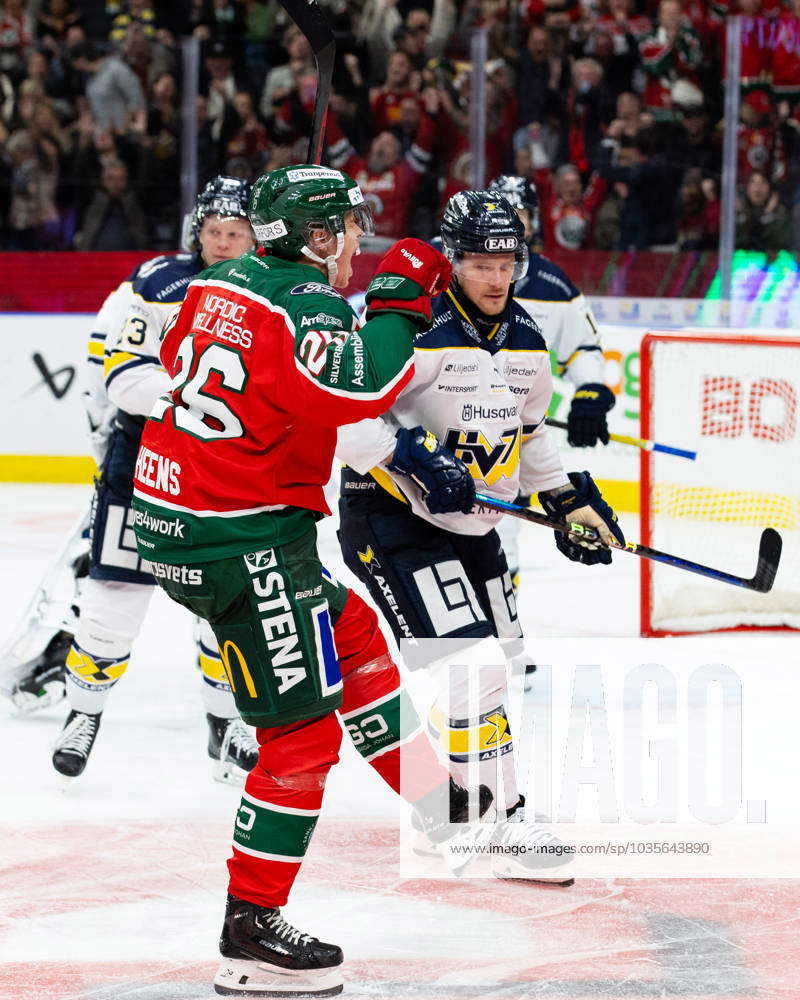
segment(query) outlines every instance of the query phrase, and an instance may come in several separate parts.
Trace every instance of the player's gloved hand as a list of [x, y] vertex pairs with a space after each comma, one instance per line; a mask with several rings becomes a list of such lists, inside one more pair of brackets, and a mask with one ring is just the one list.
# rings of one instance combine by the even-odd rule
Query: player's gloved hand
[[420, 426], [411, 429], [401, 428], [396, 435], [396, 445], [393, 457], [387, 468], [413, 478], [424, 491], [424, 499], [429, 511], [433, 514], [455, 512], [470, 513], [474, 502], [475, 492], [474, 481], [464, 463], [439, 443], [435, 435]]
[[421, 329], [426, 329], [432, 320], [431, 298], [441, 294], [448, 286], [452, 271], [451, 263], [438, 250], [420, 239], [406, 238], [397, 242], [385, 255], [380, 262], [366, 292], [367, 320], [383, 312], [389, 311], [402, 314], [413, 320]]
[[[581, 473], [573, 472], [568, 474], [571, 486], [565, 486], [539, 493], [538, 498], [543, 508], [550, 517], [563, 522], [574, 522], [596, 529], [606, 544], [624, 546], [625, 540], [613, 511], [603, 498], [589, 473], [585, 471]], [[587, 540], [580, 541], [576, 536], [554, 531], [556, 546], [568, 559], [590, 565], [600, 563], [607, 564], [611, 563], [611, 552]]]
[[597, 383], [588, 383], [578, 387], [573, 397], [567, 420], [568, 428], [568, 443], [574, 447], [594, 447], [599, 440], [608, 445], [609, 437], [606, 415], [615, 405], [615, 395], [606, 385]]

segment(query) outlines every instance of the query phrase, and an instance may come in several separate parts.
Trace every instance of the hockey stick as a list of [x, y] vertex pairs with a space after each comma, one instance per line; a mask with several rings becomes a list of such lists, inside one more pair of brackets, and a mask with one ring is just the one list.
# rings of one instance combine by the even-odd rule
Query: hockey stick
[[317, 87], [306, 162], [310, 164], [319, 164], [321, 160], [328, 106], [331, 91], [335, 52], [335, 39], [329, 23], [315, 0], [279, 0], [289, 16], [305, 36], [309, 43], [313, 53], [317, 69]]
[[[631, 436], [613, 433], [609, 433], [609, 439], [616, 442], [634, 446], [650, 452], [654, 451], [673, 455], [695, 461], [698, 452], [678, 448]], [[569, 425], [565, 422], [550, 418], [546, 418], [545, 424], [567, 431]]]
[[628, 542], [623, 546], [610, 546], [601, 541], [599, 534], [596, 530], [577, 523], [564, 523], [550, 519], [545, 515], [513, 503], [494, 498], [478, 493], [475, 502], [481, 507], [502, 512], [543, 526], [594, 542], [603, 548], [624, 551], [725, 583], [766, 594], [772, 588], [779, 564], [782, 546], [781, 536], [775, 529], [767, 528], [762, 531], [759, 546], [756, 572], [752, 578], [744, 578], [633, 542]]

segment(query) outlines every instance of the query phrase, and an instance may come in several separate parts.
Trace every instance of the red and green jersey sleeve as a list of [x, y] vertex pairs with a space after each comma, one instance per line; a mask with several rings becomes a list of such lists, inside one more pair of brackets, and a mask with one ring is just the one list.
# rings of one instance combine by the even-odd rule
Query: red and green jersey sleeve
[[[160, 352], [162, 362], [172, 379], [170, 392], [159, 401], [146, 426], [135, 477], [139, 537], [152, 542], [151, 558], [205, 559], [246, 551], [268, 515], [272, 524], [286, 520], [291, 509], [328, 513], [322, 490], [330, 475], [338, 426], [378, 415], [388, 409], [412, 376], [414, 324], [402, 317], [386, 315], [358, 329], [351, 306], [310, 267], [251, 255], [210, 268], [191, 284], [179, 313], [165, 329]], [[167, 525], [163, 511], [173, 511], [183, 524], [180, 531]]]

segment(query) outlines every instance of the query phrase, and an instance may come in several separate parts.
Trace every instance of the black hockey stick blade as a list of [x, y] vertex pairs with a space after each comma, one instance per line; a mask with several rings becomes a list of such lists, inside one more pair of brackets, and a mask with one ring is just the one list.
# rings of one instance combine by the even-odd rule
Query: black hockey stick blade
[[628, 542], [623, 546], [609, 546], [602, 542], [597, 531], [578, 524], [555, 521], [545, 515], [513, 503], [494, 498], [478, 493], [475, 503], [486, 508], [498, 510], [554, 530], [585, 539], [613, 551], [626, 552], [734, 586], [762, 593], [768, 592], [773, 585], [779, 564], [783, 540], [775, 529], [767, 528], [761, 534], [756, 572], [753, 578], [745, 578], [634, 542]]
[[782, 549], [782, 538], [776, 530], [771, 528], [766, 528], [762, 533], [760, 541], [756, 572], [751, 582], [753, 590], [765, 594], [771, 590], [778, 570]]
[[317, 88], [306, 162], [310, 164], [320, 164], [322, 154], [326, 119], [331, 90], [335, 55], [335, 40], [330, 24], [315, 0], [279, 0], [289, 16], [306, 37], [312, 50], [317, 68]]

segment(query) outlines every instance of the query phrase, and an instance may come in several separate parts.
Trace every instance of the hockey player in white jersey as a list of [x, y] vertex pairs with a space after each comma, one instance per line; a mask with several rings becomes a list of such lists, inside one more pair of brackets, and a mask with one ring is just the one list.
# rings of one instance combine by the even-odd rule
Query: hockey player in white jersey
[[[69, 777], [78, 776], [85, 767], [97, 734], [107, 695], [127, 668], [131, 645], [142, 624], [155, 584], [148, 565], [138, 558], [129, 519], [133, 469], [144, 419], [169, 382], [157, 356], [160, 332], [170, 313], [179, 305], [192, 278], [207, 265], [238, 256], [254, 244], [245, 209], [250, 186], [236, 179], [219, 177], [211, 181], [199, 198], [189, 226], [190, 253], [159, 256], [138, 267], [104, 302], [90, 337], [87, 382], [84, 396], [94, 452], [101, 470], [92, 501], [90, 570], [80, 589], [80, 612], [66, 656], [65, 685], [70, 711], [53, 753], [54, 768]], [[211, 630], [200, 622], [196, 633], [203, 684], [203, 697], [209, 728], [208, 754], [217, 761], [214, 774], [221, 780], [238, 780], [255, 762], [258, 746], [239, 718]], [[25, 702], [45, 690], [45, 701], [57, 695], [56, 663], [38, 664], [33, 674], [41, 681], [47, 668], [50, 692], [23, 678], [10, 693], [17, 706], [30, 708]], [[62, 631], [49, 650], [56, 653], [70, 634]]]
[[[604, 382], [604, 358], [597, 324], [587, 299], [561, 268], [546, 257], [532, 250], [540, 241], [540, 218], [538, 194], [532, 182], [520, 175], [500, 175], [489, 184], [488, 189], [493, 195], [505, 197], [517, 212], [525, 228], [525, 241], [529, 248], [529, 263], [527, 275], [515, 284], [514, 296], [538, 325], [547, 345], [555, 353], [559, 375], [575, 387], [567, 418], [567, 440], [572, 447], [594, 447], [600, 442], [608, 445], [607, 413], [615, 406], [615, 395]], [[498, 528], [516, 587], [518, 581], [520, 521], [506, 516]]]
[[[480, 639], [497, 635], [511, 658], [522, 650], [522, 635], [506, 559], [495, 528], [502, 515], [482, 508], [472, 514], [472, 491], [455, 492], [455, 505], [432, 504], [439, 491], [425, 489], [437, 480], [431, 468], [447, 459], [470, 487], [504, 500], [535, 491], [550, 516], [594, 526], [608, 544], [625, 544], [614, 515], [587, 472], [566, 474], [544, 419], [552, 392], [549, 353], [538, 326], [513, 298], [514, 283], [525, 276], [528, 259], [522, 224], [510, 203], [481, 190], [455, 194], [446, 207], [442, 224], [443, 249], [455, 268], [449, 289], [434, 302], [432, 327], [415, 341], [415, 376], [386, 416], [340, 428], [337, 455], [346, 465], [342, 475], [339, 537], [346, 564], [367, 587], [399, 641], [411, 638]], [[522, 801], [517, 788], [511, 737], [505, 710], [505, 676], [480, 687], [479, 719], [469, 718], [466, 694], [449, 692], [449, 715], [439, 720], [455, 771], [469, 759], [455, 749], [467, 729], [475, 732], [481, 780], [492, 789], [502, 816], [520, 818]], [[588, 547], [556, 531], [556, 547], [569, 558], [588, 564], [610, 562], [609, 550]], [[526, 872], [534, 880], [541, 876], [542, 857], [534, 852], [498, 857], [499, 874]], [[528, 836], [540, 843], [541, 829], [506, 822], [499, 827], [507, 843]], [[502, 757], [502, 796], [495, 773], [496, 757]]]
[[[19, 714], [28, 714], [52, 705], [65, 697], [65, 660], [71, 646], [78, 616], [81, 590], [89, 571], [89, 510], [73, 529], [63, 548], [46, 572], [19, 623], [0, 651], [0, 692], [9, 698]], [[81, 396], [88, 423], [88, 440], [98, 470], [102, 465], [116, 408], [108, 400], [103, 377], [103, 363], [106, 338], [111, 331], [121, 327], [130, 296], [131, 285], [144, 265], [140, 265], [107, 296], [92, 322], [88, 341]]]
[[533, 184], [522, 176], [500, 175], [491, 182], [488, 189], [492, 194], [505, 197], [516, 210], [525, 228], [525, 238], [529, 248], [529, 264], [527, 275], [515, 284], [514, 296], [538, 325], [548, 346], [556, 355], [559, 375], [569, 381], [575, 388], [568, 416], [568, 443], [574, 447], [593, 447], [599, 442], [608, 445], [609, 437], [606, 415], [615, 405], [615, 395], [604, 382], [604, 361], [598, 327], [587, 299], [561, 268], [544, 256], [530, 249], [536, 243], [539, 214], [538, 196]]

